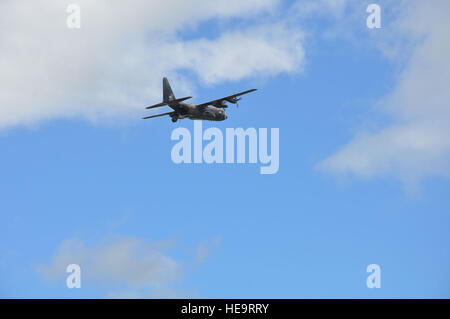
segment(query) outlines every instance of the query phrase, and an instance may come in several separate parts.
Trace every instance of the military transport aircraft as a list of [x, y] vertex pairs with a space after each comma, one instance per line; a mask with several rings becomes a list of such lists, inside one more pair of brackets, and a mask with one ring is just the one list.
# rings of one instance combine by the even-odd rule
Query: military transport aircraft
[[190, 96], [176, 99], [173, 93], [167, 78], [163, 77], [163, 102], [150, 106], [146, 107], [146, 109], [150, 109], [165, 106], [167, 105], [173, 109], [173, 111], [161, 114], [144, 117], [143, 119], [147, 119], [157, 117], [169, 115], [174, 123], [179, 119], [188, 118], [194, 120], [224, 121], [228, 117], [223, 109], [228, 107], [226, 103], [227, 102], [235, 104], [242, 98], [237, 98], [237, 97], [257, 90], [256, 89], [252, 89], [215, 100], [196, 105], [185, 103], [182, 102], [193, 97]]

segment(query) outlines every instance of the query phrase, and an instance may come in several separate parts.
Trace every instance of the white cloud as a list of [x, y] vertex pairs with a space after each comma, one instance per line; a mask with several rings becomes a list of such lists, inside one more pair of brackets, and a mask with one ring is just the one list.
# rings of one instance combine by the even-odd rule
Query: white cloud
[[197, 263], [201, 263], [207, 259], [211, 253], [211, 252], [216, 246], [220, 244], [221, 240], [220, 237], [216, 237], [211, 240], [211, 241], [198, 244], [197, 247], [196, 261]]
[[[381, 110], [390, 114], [393, 123], [376, 132], [360, 131], [353, 140], [318, 165], [321, 169], [337, 174], [347, 174], [363, 178], [371, 178], [377, 176], [394, 176], [409, 184], [414, 184], [426, 176], [437, 176], [450, 177], [450, 90], [448, 89], [450, 81], [450, 21], [447, 16], [450, 11], [450, 1], [435, 1], [431, 5], [422, 1], [414, 1], [402, 2], [396, 22], [390, 26], [389, 43], [405, 43], [409, 45], [401, 45], [394, 56], [400, 64], [406, 64], [392, 92], [380, 101]], [[379, 47], [387, 49], [385, 43]], [[385, 51], [391, 55], [392, 51]]]
[[114, 241], [90, 246], [86, 246], [80, 241], [76, 239], [70, 239], [63, 241], [49, 264], [38, 267], [38, 271], [48, 279], [57, 280], [69, 276], [65, 271], [68, 264], [77, 264], [81, 267], [82, 285], [92, 286], [96, 284], [101, 284], [107, 287], [122, 285], [135, 290], [146, 289], [154, 292], [160, 289], [166, 289], [166, 286], [175, 280], [180, 278], [181, 272], [181, 266], [173, 259], [162, 252], [166, 243], [156, 243], [150, 244], [138, 238], [126, 237]]
[[[172, 258], [167, 252], [169, 250], [176, 254], [175, 248], [180, 248], [172, 241], [160, 241], [151, 243], [136, 237], [121, 237], [114, 240], [102, 240], [98, 242], [87, 244], [76, 238], [67, 239], [62, 241], [51, 260], [36, 267], [37, 272], [47, 280], [54, 281], [64, 285], [69, 274], [65, 272], [69, 264], [78, 264], [81, 269], [81, 286], [86, 288], [97, 289], [102, 296], [109, 298], [180, 298], [193, 297], [199, 295], [195, 289], [187, 289], [182, 287], [182, 281], [185, 275], [194, 271], [198, 271], [197, 267], [207, 259], [213, 248], [219, 244], [220, 238], [216, 237], [211, 240], [200, 243], [196, 246], [195, 252], [189, 254], [190, 260]], [[181, 247], [181, 256], [191, 250]]]
[[195, 70], [204, 82], [212, 84], [226, 80], [239, 80], [250, 75], [275, 75], [281, 72], [292, 72], [301, 68], [304, 60], [304, 51], [301, 42], [303, 36], [301, 32], [295, 29], [291, 30], [282, 24], [270, 24], [238, 31], [225, 32], [217, 39], [211, 40], [201, 39], [170, 44], [165, 48], [166, 56], [166, 63], [183, 68]]
[[309, 16], [326, 15], [338, 18], [342, 17], [349, 1], [350, 0], [301, 0], [303, 1], [298, 1], [294, 4], [294, 8], [300, 15], [305, 17]]
[[[277, 6], [278, 0], [230, 0], [144, 1], [132, 0], [127, 2], [108, 0], [89, 1], [81, 0], [75, 1], [81, 6], [81, 30], [69, 30], [66, 25], [66, 6], [73, 1], [54, 1], [50, 0], [22, 1], [5, 0], [0, 3], [0, 122], [0, 128], [33, 123], [52, 118], [81, 116], [94, 120], [127, 115], [134, 119], [142, 107], [161, 98], [161, 76], [169, 75], [177, 87], [186, 88], [190, 85], [183, 82], [178, 70], [187, 70], [197, 75], [203, 82], [211, 84], [226, 81], [233, 81], [248, 77], [297, 71], [301, 68], [304, 54], [301, 42], [301, 31], [287, 27], [280, 22], [261, 22], [257, 17]], [[199, 38], [184, 40], [179, 37], [178, 31], [194, 30], [202, 22], [212, 19], [232, 19], [239, 22], [240, 29], [228, 30], [211, 39]], [[245, 26], [256, 21], [260, 26]]]

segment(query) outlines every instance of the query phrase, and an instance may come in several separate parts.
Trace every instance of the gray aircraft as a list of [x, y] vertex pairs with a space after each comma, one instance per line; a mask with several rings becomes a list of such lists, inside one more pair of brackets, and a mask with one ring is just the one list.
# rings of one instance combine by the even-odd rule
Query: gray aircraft
[[150, 106], [146, 107], [146, 109], [151, 109], [168, 105], [174, 111], [145, 117], [142, 119], [146, 119], [169, 115], [174, 123], [179, 119], [188, 118], [194, 120], [199, 120], [222, 121], [228, 118], [224, 110], [227, 106], [226, 102], [235, 104], [242, 99], [237, 97], [240, 96], [257, 90], [256, 89], [252, 89], [215, 100], [196, 105], [182, 102], [193, 97], [190, 96], [176, 99], [173, 93], [167, 78], [163, 77], [163, 102]]

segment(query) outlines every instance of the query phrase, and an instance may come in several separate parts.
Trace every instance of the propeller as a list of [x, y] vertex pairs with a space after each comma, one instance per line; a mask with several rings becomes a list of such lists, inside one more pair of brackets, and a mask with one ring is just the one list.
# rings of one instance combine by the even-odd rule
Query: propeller
[[238, 109], [239, 105], [238, 101], [242, 99], [240, 98], [235, 98], [235, 102]]
[[225, 100], [233, 104], [236, 104], [238, 108], [239, 106], [238, 101], [242, 99], [240, 98], [232, 97]]

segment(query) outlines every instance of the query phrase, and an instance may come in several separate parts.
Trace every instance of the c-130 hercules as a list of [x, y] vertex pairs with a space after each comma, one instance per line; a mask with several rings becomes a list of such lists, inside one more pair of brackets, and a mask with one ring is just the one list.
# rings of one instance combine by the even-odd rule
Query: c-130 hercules
[[146, 119], [169, 115], [174, 123], [179, 119], [190, 118], [188, 119], [197, 120], [222, 121], [228, 118], [224, 110], [227, 106], [226, 102], [235, 104], [242, 99], [237, 97], [257, 90], [256, 89], [252, 89], [215, 100], [196, 105], [185, 103], [182, 102], [193, 97], [190, 96], [176, 99], [173, 93], [169, 83], [165, 76], [163, 79], [163, 102], [150, 106], [146, 107], [146, 109], [150, 109], [165, 106], [167, 105], [173, 109], [173, 111], [161, 114], [145, 117], [142, 119]]

